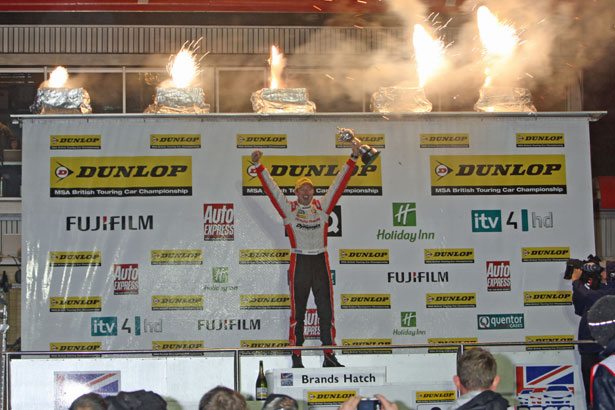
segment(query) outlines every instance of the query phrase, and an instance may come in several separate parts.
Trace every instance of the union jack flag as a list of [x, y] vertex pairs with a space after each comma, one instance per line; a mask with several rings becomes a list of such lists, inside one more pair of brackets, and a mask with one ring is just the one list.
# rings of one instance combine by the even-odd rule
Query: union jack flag
[[98, 393], [104, 397], [116, 395], [120, 392], [120, 371], [100, 371], [96, 372], [90, 371], [79, 371], [75, 372], [54, 372], [55, 382], [55, 410], [67, 409], [77, 397], [87, 393]]
[[554, 365], [550, 366], [516, 366], [516, 395], [522, 391], [528, 389], [532, 389], [536, 392], [545, 391], [549, 386], [558, 385], [564, 385], [569, 387], [571, 391], [574, 391], [574, 369], [572, 365]]

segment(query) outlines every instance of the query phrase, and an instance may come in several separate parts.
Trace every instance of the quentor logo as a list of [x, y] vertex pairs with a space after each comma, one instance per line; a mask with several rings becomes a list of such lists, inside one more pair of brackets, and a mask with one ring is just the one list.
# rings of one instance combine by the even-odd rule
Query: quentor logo
[[204, 241], [223, 241], [234, 240], [234, 205], [231, 203], [224, 203], [220, 204], [204, 204]]
[[420, 148], [469, 148], [469, 134], [462, 133], [460, 134], [420, 134]]
[[192, 165], [190, 156], [135, 156], [131, 157], [50, 157], [50, 197], [87, 197], [142, 196], [192, 196]]
[[450, 156], [430, 156], [430, 162], [432, 195], [504, 195], [517, 194], [566, 194], [566, 178], [565, 155], [472, 155], [460, 156], [452, 155]]
[[511, 313], [509, 314], [487, 314], [477, 315], [478, 330], [512, 329], [524, 329], [524, 314], [520, 313]]
[[326, 405], [333, 406], [339, 406], [349, 398], [357, 395], [357, 390], [346, 390], [324, 391], [311, 391], [307, 390], [307, 401], [308, 407], [313, 406], [322, 406]]
[[476, 307], [476, 293], [426, 293], [426, 308], [472, 308]]
[[290, 295], [284, 294], [262, 294], [258, 295], [240, 295], [240, 309], [245, 310], [253, 310], [262, 309], [266, 310], [273, 309], [275, 310], [280, 309], [290, 309]]
[[524, 306], [549, 306], [572, 305], [572, 291], [525, 291], [523, 296], [524, 302]]
[[236, 138], [237, 148], [287, 148], [287, 134], [237, 134]]
[[391, 298], [390, 294], [341, 294], [341, 309], [391, 309]]
[[[322, 195], [326, 193], [328, 188], [347, 160], [348, 156], [274, 156], [268, 155], [261, 158], [261, 163], [266, 166], [270, 173], [276, 180], [281, 190], [286, 194], [294, 194], [294, 185], [298, 178], [304, 176], [310, 178], [314, 184], [315, 195]], [[347, 187], [344, 191], [344, 195], [363, 195], [370, 196], [382, 194], [381, 158], [377, 158], [371, 165], [357, 164]], [[262, 195], [266, 194], [256, 174], [255, 168], [250, 156], [242, 156], [242, 177], [243, 195]]]
[[568, 260], [570, 257], [570, 252], [569, 247], [525, 247], [521, 249], [522, 253], [522, 262], [541, 262], [564, 261]]
[[50, 297], [50, 312], [78, 312], [101, 311], [102, 303], [100, 296], [91, 296], [87, 297]]
[[179, 250], [151, 250], [151, 265], [201, 265], [203, 262], [203, 250]]
[[94, 149], [101, 150], [101, 135], [50, 135], [50, 150], [71, 150]]
[[150, 134], [150, 149], [174, 149], [183, 148], [191, 149], [201, 148], [201, 134]]
[[526, 351], [547, 350], [574, 350], [574, 344], [553, 344], [557, 342], [575, 341], [575, 335], [542, 335], [540, 336], [526, 336], [526, 342], [537, 343], [543, 342], [547, 342], [550, 344], [535, 344], [526, 346]]
[[543, 147], [564, 147], [564, 133], [516, 133], [516, 147], [524, 148]]
[[416, 391], [416, 403], [439, 402], [451, 402], [455, 400], [456, 396], [456, 391]]
[[203, 310], [203, 295], [153, 295], [151, 298], [151, 302], [152, 310]]
[[[461, 337], [459, 338], [428, 338], [427, 343], [436, 345], [449, 344], [456, 344], [454, 345], [469, 343], [477, 343], [479, 338], [471, 337]], [[428, 353], [453, 353], [457, 352], [458, 346], [446, 346], [444, 347], [432, 347], [428, 348]]]
[[339, 264], [389, 264], [389, 249], [339, 249]]
[[425, 264], [455, 263], [474, 263], [474, 248], [451, 248], [449, 249], [424, 249], [424, 260]]
[[[392, 344], [392, 339], [342, 339], [341, 345], [346, 347], [359, 346], [388, 346]], [[344, 349], [341, 351], [345, 354], [392, 354], [392, 349], [376, 348], [374, 349]]]
[[[356, 133], [355, 136], [364, 143], [376, 148], [385, 148], [385, 134], [360, 134]], [[336, 148], [347, 148], [351, 147], [351, 143], [340, 139], [337, 133], [335, 137]]]
[[510, 261], [486, 261], [486, 267], [487, 289], [489, 291], [511, 291], [511, 282]]
[[49, 254], [49, 265], [53, 267], [72, 266], [101, 266], [101, 261], [102, 257], [100, 251], [58, 251], [60, 252], [50, 251]]
[[290, 264], [290, 249], [239, 249], [239, 264]]
[[68, 352], [87, 352], [100, 351], [102, 347], [102, 343], [100, 342], [69, 343], [65, 343], [51, 342], [48, 349], [52, 352], [57, 352], [61, 353]]

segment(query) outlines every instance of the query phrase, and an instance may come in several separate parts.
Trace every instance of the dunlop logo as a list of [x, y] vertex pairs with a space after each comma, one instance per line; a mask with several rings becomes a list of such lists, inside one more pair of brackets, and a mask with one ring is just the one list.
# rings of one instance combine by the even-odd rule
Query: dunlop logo
[[77, 343], [56, 343], [52, 342], [49, 346], [50, 352], [55, 352], [59, 353], [68, 352], [89, 352], [100, 351], [102, 346], [102, 342]]
[[[385, 134], [355, 134], [355, 136], [365, 144], [367, 144], [375, 148], [385, 148]], [[335, 139], [336, 144], [336, 148], [347, 148], [351, 146], [350, 142], [344, 141], [339, 138], [339, 134], [336, 134]]]
[[523, 296], [524, 300], [524, 306], [547, 306], [572, 305], [572, 291], [525, 291]]
[[100, 311], [102, 306], [101, 297], [97, 296], [92, 296], [88, 297], [50, 297], [50, 312], [77, 312]]
[[433, 402], [451, 402], [455, 400], [456, 396], [456, 391], [416, 391], [416, 403]]
[[241, 249], [239, 252], [239, 264], [290, 264], [290, 250], [286, 249]]
[[527, 133], [516, 133], [516, 147], [564, 147], [564, 133], [547, 133], [543, 134]]
[[102, 257], [100, 251], [86, 251], [64, 252], [59, 252], [49, 251], [49, 265], [53, 267], [70, 266], [101, 266], [101, 261]]
[[287, 134], [237, 134], [236, 138], [237, 148], [287, 148]]
[[341, 294], [341, 309], [391, 309], [391, 298], [390, 294]]
[[569, 247], [525, 247], [521, 249], [522, 253], [522, 262], [544, 262], [561, 261], [565, 261], [570, 258], [570, 251]]
[[469, 134], [465, 134], [420, 134], [420, 148], [469, 148]]
[[203, 295], [153, 295], [151, 298], [151, 302], [152, 310], [203, 310]]
[[567, 194], [565, 160], [565, 155], [474, 155], [458, 156], [430, 156], [430, 164], [432, 195], [507, 195], [530, 194]]
[[101, 135], [50, 135], [50, 150], [70, 150], [93, 149], [101, 149]]
[[[275, 156], [267, 155], [261, 159], [261, 163], [267, 168], [285, 194], [294, 194], [294, 185], [298, 177], [304, 176], [310, 178], [314, 184], [315, 195], [324, 195], [336, 176], [348, 160], [348, 156]], [[368, 165], [358, 163], [353, 172], [353, 176], [343, 193], [345, 195], [364, 195], [369, 196], [382, 195], [381, 159], [377, 158], [372, 164]], [[242, 186], [243, 195], [266, 195], [264, 190], [256, 174], [255, 168], [250, 156], [242, 156]]]
[[[351, 347], [354, 346], [386, 346], [392, 344], [392, 339], [342, 339], [341, 344], [343, 346]], [[344, 354], [391, 354], [393, 350], [389, 349], [378, 348], [376, 349], [344, 349], [342, 350]]]
[[340, 249], [339, 252], [340, 264], [389, 264], [389, 249]]
[[150, 134], [150, 149], [172, 149], [185, 148], [192, 149], [201, 148], [201, 134]]
[[454, 263], [474, 263], [474, 248], [451, 248], [449, 249], [424, 249], [424, 262], [427, 264]]
[[339, 405], [346, 401], [349, 397], [355, 397], [357, 394], [356, 389], [351, 391], [307, 391], [307, 397], [308, 405]]
[[[526, 342], [538, 343], [541, 342], [560, 342], [575, 341], [575, 335], [543, 335], [541, 336], [526, 336]], [[574, 350], [574, 344], [549, 344], [543, 345], [535, 344], [526, 346], [526, 351], [545, 350]]]
[[87, 197], [140, 196], [192, 196], [192, 165], [190, 156], [136, 156], [132, 157], [50, 157], [50, 197]]
[[259, 295], [240, 295], [240, 309], [245, 310], [256, 310], [261, 309], [265, 310], [274, 309], [274, 310], [281, 309], [290, 309], [290, 295], [284, 294], [261, 294]]
[[[465, 338], [428, 338], [427, 343], [436, 345], [441, 344], [454, 344], [477, 343], [479, 338], [471, 337], [467, 337]], [[428, 348], [428, 353], [452, 353], [457, 352], [457, 346], [451, 346], [449, 347], [432, 347]]]
[[152, 341], [152, 350], [197, 350], [204, 349], [204, 341]]
[[476, 293], [426, 293], [426, 308], [472, 308], [476, 307]]
[[151, 250], [151, 265], [201, 265], [203, 262], [203, 250]]
[[243, 348], [268, 348], [285, 347], [289, 346], [289, 340], [241, 340], [239, 345]]

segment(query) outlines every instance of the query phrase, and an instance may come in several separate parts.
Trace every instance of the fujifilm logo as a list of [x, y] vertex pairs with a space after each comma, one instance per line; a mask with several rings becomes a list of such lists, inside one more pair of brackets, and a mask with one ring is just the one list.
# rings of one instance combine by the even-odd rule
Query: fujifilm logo
[[416, 203], [393, 203], [393, 226], [416, 226]]
[[448, 282], [449, 278], [448, 271], [437, 271], [439, 272], [431, 271], [405, 272], [387, 272], [387, 279], [388, 283], [394, 282], [399, 283], [411, 283], [444, 282]]
[[73, 230], [94, 232], [97, 231], [120, 231], [153, 230], [153, 215], [145, 215], [131, 216], [122, 215], [120, 216], [66, 216], [66, 231], [75, 231]]
[[472, 224], [472, 232], [502, 232], [502, 219], [500, 210], [472, 210], [471, 214]]
[[225, 330], [261, 330], [261, 323], [260, 319], [211, 319], [209, 320], [197, 320], [197, 329], [200, 330], [216, 331]]

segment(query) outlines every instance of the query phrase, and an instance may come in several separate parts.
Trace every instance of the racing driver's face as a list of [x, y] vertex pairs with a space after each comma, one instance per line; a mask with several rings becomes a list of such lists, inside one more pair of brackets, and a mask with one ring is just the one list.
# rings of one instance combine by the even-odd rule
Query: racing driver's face
[[297, 189], [295, 189], [295, 193], [297, 197], [299, 204], [304, 205], [309, 205], [311, 202], [314, 194], [314, 190], [312, 185], [308, 183], [304, 183]]

